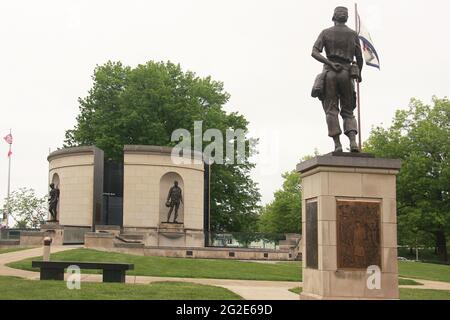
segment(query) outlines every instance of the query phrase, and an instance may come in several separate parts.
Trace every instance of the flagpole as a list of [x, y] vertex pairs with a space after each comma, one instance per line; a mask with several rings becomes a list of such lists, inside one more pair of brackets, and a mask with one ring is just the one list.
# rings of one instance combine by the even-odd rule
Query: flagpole
[[[10, 192], [11, 168], [11, 145], [13, 144], [9, 144], [8, 161], [8, 174], [7, 193], [7, 200], [5, 217], [4, 218], [6, 227], [7, 229], [9, 224], [10, 204]], [[10, 130], [10, 135], [12, 135], [11, 128]]]
[[[356, 80], [357, 98], [357, 103], [358, 123], [358, 129], [359, 147], [361, 151], [362, 149], [362, 141], [361, 122], [361, 117], [360, 98], [360, 84], [358, 80]], [[358, 16], [358, 6], [356, 2], [355, 5], [355, 30], [358, 34], [359, 35]]]

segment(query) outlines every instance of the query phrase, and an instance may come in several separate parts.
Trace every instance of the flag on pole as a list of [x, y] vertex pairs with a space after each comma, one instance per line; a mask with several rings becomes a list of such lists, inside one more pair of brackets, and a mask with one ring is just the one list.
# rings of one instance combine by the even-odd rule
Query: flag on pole
[[367, 28], [362, 23], [359, 14], [357, 16], [357, 32], [360, 39], [362, 43], [362, 48], [364, 59], [367, 65], [380, 69], [380, 61], [379, 57]]
[[13, 138], [11, 133], [7, 135], [4, 137], [4, 139], [6, 142], [7, 143], [11, 145], [13, 142]]
[[4, 137], [5, 142], [9, 144], [9, 148], [8, 155], [6, 156], [11, 157], [12, 155], [11, 146], [13, 142], [13, 138], [11, 133], [10, 133]]

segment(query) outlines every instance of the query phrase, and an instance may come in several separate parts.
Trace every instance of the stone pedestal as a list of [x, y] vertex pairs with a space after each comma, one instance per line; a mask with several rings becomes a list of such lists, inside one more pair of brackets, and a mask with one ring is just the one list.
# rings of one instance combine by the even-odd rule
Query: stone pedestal
[[184, 233], [184, 225], [185, 224], [181, 223], [162, 222], [161, 222], [159, 226], [159, 232], [172, 233]]
[[43, 243], [44, 241], [43, 256], [43, 261], [50, 261], [50, 248], [52, 241], [53, 240], [49, 237], [45, 237]]
[[46, 236], [50, 237], [52, 240], [52, 244], [55, 245], [59, 246], [63, 245], [64, 237], [64, 227], [55, 222], [47, 222], [46, 224], [42, 225], [41, 225], [40, 229], [44, 234]]
[[298, 165], [297, 169], [302, 175], [302, 212], [303, 248], [303, 286], [302, 299], [398, 299], [397, 229], [396, 206], [396, 177], [401, 166], [400, 160], [381, 159], [365, 154], [335, 153], [314, 158]]
[[183, 223], [169, 223], [163, 222], [159, 224], [158, 233], [158, 246], [165, 247], [181, 247], [185, 246], [185, 229]]

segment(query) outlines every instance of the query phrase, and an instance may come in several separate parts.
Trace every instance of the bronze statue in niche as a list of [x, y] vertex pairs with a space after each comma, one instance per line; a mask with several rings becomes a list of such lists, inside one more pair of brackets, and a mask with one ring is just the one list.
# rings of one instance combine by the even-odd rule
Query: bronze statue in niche
[[181, 203], [183, 203], [182, 190], [178, 185], [178, 181], [174, 181], [174, 185], [170, 188], [166, 202], [166, 206], [170, 208], [168, 215], [167, 222], [169, 223], [173, 210], [174, 212], [174, 219], [173, 223], [178, 223], [177, 221], [178, 215], [178, 211]]
[[51, 218], [50, 222], [57, 222], [57, 210], [60, 194], [60, 190], [56, 187], [54, 183], [51, 183], [49, 187], [50, 187], [49, 198], [48, 196], [49, 211]]

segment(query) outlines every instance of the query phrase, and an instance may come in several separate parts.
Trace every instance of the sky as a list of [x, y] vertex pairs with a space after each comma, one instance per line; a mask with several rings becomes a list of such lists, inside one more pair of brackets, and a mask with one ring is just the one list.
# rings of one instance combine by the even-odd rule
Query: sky
[[[257, 165], [251, 176], [259, 185], [263, 203], [271, 202], [274, 192], [282, 186], [282, 173], [293, 170], [303, 156], [313, 154], [316, 149], [322, 154], [332, 151], [333, 144], [327, 133], [325, 118], [320, 102], [310, 96], [313, 80], [323, 67], [311, 57], [311, 49], [319, 33], [332, 25], [331, 17], [335, 6], [344, 5], [350, 9], [349, 27], [354, 27], [354, 2], [343, 0], [304, 1], [296, 0], [168, 0], [84, 1], [41, 0], [37, 1], [5, 0], [0, 2], [0, 89], [0, 136], [5, 136], [11, 128], [14, 138], [11, 177], [12, 191], [22, 187], [34, 188], [39, 196], [48, 191], [48, 152], [62, 146], [65, 131], [74, 127], [79, 109], [77, 99], [86, 96], [91, 85], [94, 67], [112, 59], [133, 67], [151, 60], [179, 62], [184, 70], [191, 70], [203, 77], [210, 75], [214, 80], [222, 81], [231, 98], [225, 109], [230, 112], [236, 111], [245, 116], [250, 123], [250, 136], [260, 138], [259, 155], [254, 159]], [[381, 61], [381, 71], [365, 66], [361, 85], [362, 139], [366, 140], [373, 126], [389, 126], [397, 108], [407, 108], [410, 98], [416, 97], [430, 104], [433, 95], [443, 97], [449, 95], [450, 71], [450, 41], [446, 34], [450, 28], [450, 2], [446, 0], [360, 0], [358, 4], [361, 19], [370, 32]], [[0, 200], [6, 196], [8, 164], [8, 145], [0, 140]]]

